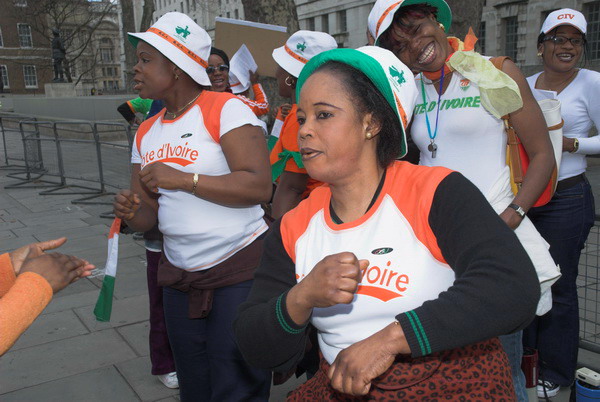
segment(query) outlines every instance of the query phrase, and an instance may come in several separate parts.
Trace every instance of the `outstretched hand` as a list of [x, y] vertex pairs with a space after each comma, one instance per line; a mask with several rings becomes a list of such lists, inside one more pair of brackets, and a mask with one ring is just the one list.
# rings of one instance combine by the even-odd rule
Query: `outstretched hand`
[[15, 274], [18, 275], [24, 262], [29, 258], [34, 258], [42, 255], [45, 251], [55, 249], [63, 245], [68, 240], [64, 237], [55, 239], [31, 244], [19, 248], [9, 253]]
[[23, 264], [21, 268], [21, 274], [28, 272], [33, 272], [38, 274], [45, 278], [49, 283], [54, 293], [56, 293], [68, 285], [83, 277], [89, 276], [95, 266], [84, 260], [73, 256], [56, 253], [45, 253], [37, 257], [27, 259]]

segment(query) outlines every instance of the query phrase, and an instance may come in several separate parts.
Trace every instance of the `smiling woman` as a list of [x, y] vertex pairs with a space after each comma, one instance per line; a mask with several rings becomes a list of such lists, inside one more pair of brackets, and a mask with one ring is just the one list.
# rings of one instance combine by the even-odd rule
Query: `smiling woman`
[[562, 276], [552, 288], [553, 301], [552, 314], [537, 318], [524, 332], [524, 345], [538, 349], [544, 381], [538, 387], [538, 395], [552, 396], [558, 393], [560, 386], [569, 386], [574, 380], [577, 359], [579, 334], [579, 314], [576, 282], [580, 254], [594, 220], [595, 211], [593, 195], [585, 174], [587, 164], [586, 155], [600, 153], [600, 136], [589, 137], [591, 127], [600, 128], [600, 73], [579, 67], [581, 58], [586, 54], [587, 42], [586, 38], [587, 26], [585, 18], [578, 10], [560, 9], [549, 14], [542, 27], [538, 40], [538, 55], [543, 63], [543, 71], [526, 79], [537, 99], [554, 98], [560, 100], [563, 120], [563, 153], [559, 171], [559, 180], [556, 193], [547, 205], [530, 210], [529, 216], [538, 230], [550, 244], [550, 252], [561, 268]]
[[315, 56], [305, 66], [297, 81], [299, 137], [302, 159], [309, 175], [327, 183], [313, 190], [309, 197], [275, 223], [266, 239], [263, 254], [248, 301], [241, 305], [234, 325], [236, 340], [245, 359], [255, 366], [286, 372], [303, 358], [310, 322], [317, 330], [322, 359], [317, 374], [287, 397], [292, 401], [354, 401], [353, 396], [367, 395], [369, 400], [482, 400], [490, 397], [509, 400], [515, 398], [509, 368], [496, 335], [523, 327], [533, 317], [540, 290], [531, 261], [511, 230], [496, 215], [480, 192], [460, 174], [441, 167], [424, 167], [394, 160], [406, 153], [406, 134], [418, 93], [411, 71], [387, 50], [371, 46], [358, 49], [334, 49]]
[[158, 284], [163, 287], [165, 321], [176, 367], [182, 401], [215, 400], [268, 400], [271, 373], [249, 367], [241, 358], [233, 339], [231, 326], [237, 306], [246, 299], [262, 246], [262, 236], [267, 229], [260, 203], [269, 200], [271, 191], [270, 174], [266, 145], [255, 115], [235, 95], [204, 90], [211, 85], [207, 71], [211, 40], [207, 33], [183, 13], [166, 13], [145, 33], [129, 33], [130, 42], [136, 47], [138, 62], [134, 68], [135, 88], [142, 98], [163, 99], [166, 108], [143, 123], [136, 134], [132, 152], [131, 189], [120, 191], [115, 198], [114, 213], [136, 231], [147, 231], [159, 220], [159, 229], [164, 234], [163, 252], [158, 270]]
[[[489, 59], [473, 51], [476, 39], [471, 30], [464, 41], [446, 35], [451, 19], [449, 5], [443, 0], [377, 0], [369, 17], [369, 25], [377, 29], [376, 44], [390, 50], [416, 74], [420, 105], [415, 110], [410, 134], [420, 153], [419, 164], [429, 166], [443, 166], [460, 172], [476, 185], [509, 228], [513, 229], [525, 248], [537, 271], [542, 292], [538, 307], [538, 315], [546, 314], [551, 306], [551, 285], [560, 277], [560, 273], [548, 250], [548, 245], [525, 214], [538, 199], [549, 181], [555, 162], [546, 124], [540, 109], [518, 67], [510, 59], [503, 64], [502, 70], [497, 69]], [[501, 116], [508, 115], [530, 159], [529, 169], [517, 194], [513, 194], [510, 187], [510, 171], [506, 163], [507, 136]], [[520, 368], [522, 355], [521, 332], [505, 334], [500, 338], [511, 363], [518, 401], [526, 401], [525, 378]]]

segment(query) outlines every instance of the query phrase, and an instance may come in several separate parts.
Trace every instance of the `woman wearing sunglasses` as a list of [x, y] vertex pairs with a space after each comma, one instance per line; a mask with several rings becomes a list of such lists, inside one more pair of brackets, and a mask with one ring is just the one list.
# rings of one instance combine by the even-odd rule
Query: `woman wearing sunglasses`
[[229, 70], [230, 66], [229, 62], [229, 58], [223, 50], [213, 47], [211, 47], [210, 56], [208, 60], [208, 66], [206, 70], [211, 83], [211, 90], [217, 92], [230, 92], [229, 79]]
[[564, 120], [563, 135], [563, 152], [556, 193], [550, 202], [544, 206], [531, 209], [528, 214], [537, 229], [550, 244], [550, 252], [555, 261], [561, 268], [562, 276], [552, 287], [553, 306], [550, 313], [537, 318], [524, 332], [524, 345], [538, 349], [541, 365], [541, 380], [538, 386], [538, 395], [543, 398], [545, 389], [547, 396], [555, 396], [561, 386], [569, 386], [573, 382], [577, 362], [579, 327], [578, 300], [576, 285], [579, 257], [594, 220], [594, 200], [590, 185], [585, 176], [587, 154], [600, 154], [600, 136], [588, 138], [591, 127], [600, 127], [600, 73], [577, 67], [582, 56], [586, 55], [586, 20], [582, 13], [571, 9], [562, 9], [550, 13], [544, 23], [538, 39], [538, 54], [543, 64], [543, 71], [527, 78], [536, 99], [555, 98], [561, 101], [561, 113]]

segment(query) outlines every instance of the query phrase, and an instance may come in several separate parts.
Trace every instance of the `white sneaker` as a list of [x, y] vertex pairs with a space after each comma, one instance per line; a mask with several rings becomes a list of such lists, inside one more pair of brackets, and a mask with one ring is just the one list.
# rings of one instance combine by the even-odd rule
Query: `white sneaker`
[[538, 380], [537, 390], [537, 394], [539, 398], [545, 398], [544, 389], [544, 387], [548, 398], [549, 398], [553, 397], [557, 395], [560, 389], [560, 385], [553, 383], [549, 381], [544, 381]]
[[167, 388], [174, 389], [179, 388], [178, 378], [176, 372], [172, 372], [167, 374], [157, 375], [157, 377]]

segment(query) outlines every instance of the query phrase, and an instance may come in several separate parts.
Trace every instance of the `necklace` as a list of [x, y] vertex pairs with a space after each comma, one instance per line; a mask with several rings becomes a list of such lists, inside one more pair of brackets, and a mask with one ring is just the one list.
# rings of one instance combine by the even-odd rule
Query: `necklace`
[[[436, 155], [438, 147], [435, 141], [437, 135], [439, 124], [439, 112], [444, 80], [445, 73], [443, 67], [442, 67], [438, 97], [436, 116], [436, 123], [434, 132], [432, 134], [430, 122], [428, 116], [427, 110], [425, 110], [426, 126], [427, 126], [428, 134], [430, 140], [430, 144], [428, 146], [428, 150], [432, 153], [432, 158], [436, 158]], [[421, 88], [422, 92], [423, 104], [427, 105], [423, 74], [421, 72]]]
[[563, 85], [567, 84], [574, 79], [575, 75], [578, 73], [578, 69], [574, 69], [572, 73], [565, 79], [560, 82], [555, 86], [553, 84], [552, 88], [553, 87], [557, 89], [551, 89], [551, 86], [547, 83], [546, 78], [546, 74], [544, 74], [543, 79], [545, 85], [543, 86], [549, 91], [559, 92], [563, 90]]
[[181, 113], [183, 111], [198, 99], [198, 98], [202, 92], [201, 92], [189, 102], [181, 108], [175, 112], [171, 112], [167, 111], [165, 112], [165, 116], [167, 113], [171, 115], [173, 120], [174, 119], [177, 118]]

